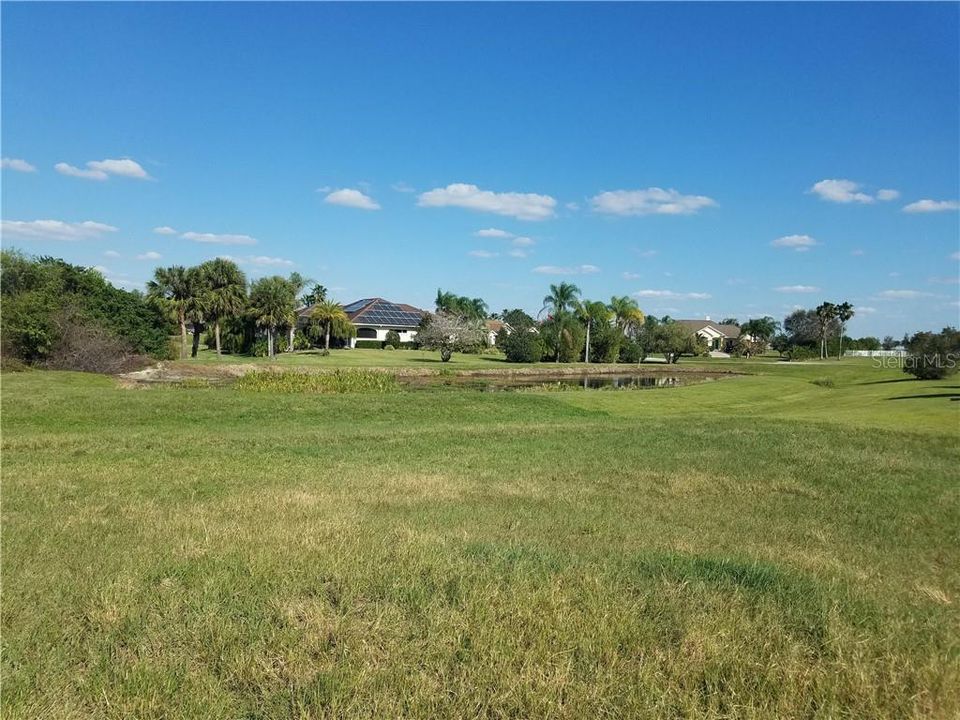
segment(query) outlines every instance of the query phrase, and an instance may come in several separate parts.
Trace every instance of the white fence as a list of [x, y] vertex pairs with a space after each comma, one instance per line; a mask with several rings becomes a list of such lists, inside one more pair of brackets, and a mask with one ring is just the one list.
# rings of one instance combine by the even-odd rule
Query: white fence
[[846, 350], [844, 353], [844, 357], [902, 357], [907, 355], [907, 350]]

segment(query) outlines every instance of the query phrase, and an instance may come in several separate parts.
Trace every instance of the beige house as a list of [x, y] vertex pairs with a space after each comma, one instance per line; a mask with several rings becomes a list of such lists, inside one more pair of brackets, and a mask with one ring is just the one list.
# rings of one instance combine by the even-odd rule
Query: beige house
[[706, 343], [710, 350], [715, 350], [728, 353], [732, 349], [735, 342], [740, 336], [741, 332], [737, 325], [722, 325], [705, 319], [703, 320], [679, 320], [675, 321], [686, 326], [698, 337]]

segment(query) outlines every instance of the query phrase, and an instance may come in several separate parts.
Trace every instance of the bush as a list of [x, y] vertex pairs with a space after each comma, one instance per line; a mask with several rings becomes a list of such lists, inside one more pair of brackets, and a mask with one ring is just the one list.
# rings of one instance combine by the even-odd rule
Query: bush
[[356, 340], [354, 347], [358, 349], [383, 349], [383, 342], [376, 340]]
[[631, 338], [625, 338], [620, 347], [619, 352], [618, 362], [636, 364], [641, 362], [646, 359], [646, 352], [642, 345], [637, 339]]
[[51, 369], [113, 374], [140, 369], [151, 364], [152, 360], [148, 357], [133, 352], [130, 343], [118, 337], [104, 328], [75, 316], [67, 316], [59, 324], [58, 332], [59, 340], [47, 358], [45, 365]]
[[543, 344], [538, 334], [524, 331], [519, 331], [510, 334], [502, 341], [502, 348], [508, 362], [521, 363], [534, 363], [540, 361], [544, 353]]
[[786, 355], [787, 359], [791, 361], [801, 361], [815, 359], [819, 359], [819, 353], [812, 349], [801, 345], [790, 348]]
[[924, 332], [915, 334], [907, 344], [908, 355], [904, 359], [903, 371], [920, 379], [941, 379], [957, 372], [960, 362], [960, 331], [948, 326], [939, 334]]
[[618, 359], [621, 345], [625, 340], [623, 333], [618, 327], [606, 324], [595, 324], [591, 332], [590, 353], [590, 361], [594, 363], [615, 363]]
[[390, 351], [394, 351], [397, 349], [394, 345], [390, 344], [385, 344], [383, 349], [386, 350]]
[[419, 343], [412, 341], [406, 342], [400, 342], [400, 349], [408, 350], [406, 349], [414, 350], [419, 348]]
[[401, 343], [400, 336], [398, 332], [394, 330], [389, 330], [386, 335], [386, 338], [384, 342], [384, 348], [390, 347], [392, 349], [398, 349]]
[[834, 388], [836, 384], [832, 378], [818, 378], [810, 381], [813, 384], [821, 387], [830, 388]]

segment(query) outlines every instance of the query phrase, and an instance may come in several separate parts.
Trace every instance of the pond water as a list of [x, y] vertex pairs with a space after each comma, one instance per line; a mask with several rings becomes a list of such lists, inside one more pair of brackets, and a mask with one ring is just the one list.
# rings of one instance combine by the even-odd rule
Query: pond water
[[483, 391], [536, 390], [612, 390], [649, 389], [690, 385], [717, 380], [723, 376], [694, 373], [686, 373], [671, 375], [660, 373], [649, 374], [577, 374], [552, 375], [548, 374], [499, 376], [482, 376], [439, 378], [435, 377], [414, 379], [409, 383], [413, 385], [437, 384], [460, 387], [472, 387]]

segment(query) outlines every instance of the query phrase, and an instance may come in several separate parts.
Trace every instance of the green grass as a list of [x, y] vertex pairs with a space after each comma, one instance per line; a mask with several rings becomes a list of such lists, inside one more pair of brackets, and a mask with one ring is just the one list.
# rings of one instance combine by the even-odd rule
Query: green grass
[[3, 717], [12, 718], [565, 717], [734, 718], [950, 718], [960, 713], [960, 423], [959, 380], [917, 381], [859, 360], [799, 365], [740, 361], [685, 362], [681, 365], [749, 371], [751, 376], [670, 389], [628, 392], [485, 393], [455, 388], [359, 393], [246, 392], [234, 387], [121, 388], [111, 378], [65, 373], [28, 372], [2, 375]]

